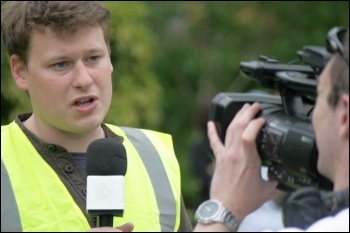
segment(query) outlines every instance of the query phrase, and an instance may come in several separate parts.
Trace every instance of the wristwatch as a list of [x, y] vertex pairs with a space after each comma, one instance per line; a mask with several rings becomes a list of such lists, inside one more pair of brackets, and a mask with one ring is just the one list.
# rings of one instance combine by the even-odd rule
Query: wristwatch
[[215, 200], [208, 200], [204, 202], [198, 207], [198, 208], [195, 214], [195, 218], [199, 223], [206, 224], [211, 224], [217, 222], [222, 223], [232, 232], [236, 231], [239, 224], [238, 220], [234, 217], [232, 213], [219, 201]]

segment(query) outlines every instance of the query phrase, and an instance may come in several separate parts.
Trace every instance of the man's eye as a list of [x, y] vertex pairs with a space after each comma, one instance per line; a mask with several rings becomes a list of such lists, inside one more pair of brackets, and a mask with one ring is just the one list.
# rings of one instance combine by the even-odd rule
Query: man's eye
[[59, 68], [63, 68], [67, 66], [67, 62], [60, 62], [55, 64], [52, 66]]
[[96, 61], [101, 57], [99, 56], [92, 56], [88, 58], [90, 59], [88, 60], [92, 61]]

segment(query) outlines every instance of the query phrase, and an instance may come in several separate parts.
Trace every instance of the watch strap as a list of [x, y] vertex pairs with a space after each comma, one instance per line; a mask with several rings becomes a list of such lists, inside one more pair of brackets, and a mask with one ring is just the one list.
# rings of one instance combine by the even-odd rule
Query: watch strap
[[238, 221], [231, 212], [231, 211], [224, 206], [223, 203], [217, 200], [215, 200], [211, 199], [201, 204], [204, 205], [205, 205], [206, 202], [214, 202], [218, 204], [219, 206], [218, 215], [213, 216], [211, 219], [201, 219], [201, 216], [200, 216], [196, 214], [197, 223], [198, 222], [204, 224], [218, 223], [222, 223], [223, 224], [232, 232], [236, 231], [239, 225], [239, 223]]
[[231, 232], [232, 232], [236, 231], [239, 224], [237, 220], [234, 216], [229, 210], [224, 207], [226, 209], [223, 212], [222, 218], [224, 219], [222, 223], [226, 225], [226, 227], [228, 227]]

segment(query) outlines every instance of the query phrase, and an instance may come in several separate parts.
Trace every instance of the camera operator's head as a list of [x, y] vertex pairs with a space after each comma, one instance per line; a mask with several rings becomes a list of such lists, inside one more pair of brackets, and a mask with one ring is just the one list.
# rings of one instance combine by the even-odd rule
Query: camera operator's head
[[334, 54], [321, 74], [318, 82], [317, 93], [317, 101], [313, 113], [312, 120], [315, 131], [318, 150], [318, 168], [321, 173], [334, 182], [334, 190], [338, 190], [343, 189], [349, 186], [349, 95], [349, 33], [348, 29], [340, 28], [333, 28], [328, 34], [327, 40], [328, 50]]

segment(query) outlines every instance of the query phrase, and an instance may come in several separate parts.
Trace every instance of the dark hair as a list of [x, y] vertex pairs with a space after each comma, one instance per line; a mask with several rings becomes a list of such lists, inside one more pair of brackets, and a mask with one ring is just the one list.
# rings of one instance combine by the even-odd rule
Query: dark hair
[[[330, 94], [328, 98], [328, 103], [329, 103], [331, 107], [336, 107], [338, 103], [339, 99], [343, 93], [345, 93], [349, 94], [349, 67], [341, 56], [337, 53], [334, 55], [336, 56], [331, 67], [331, 72], [332, 76], [330, 80], [331, 80], [331, 90]], [[349, 60], [349, 30], [347, 30], [343, 39], [344, 55], [347, 60]]]
[[58, 35], [63, 35], [67, 33], [73, 33], [83, 26], [95, 26], [99, 25], [103, 30], [104, 36], [109, 51], [110, 53], [109, 40], [109, 23], [110, 15], [109, 11], [101, 2], [95, 1], [9, 1], [2, 5], [1, 16], [1, 36], [9, 55], [17, 54], [22, 61], [27, 64], [28, 53], [30, 40], [33, 30], [43, 31], [45, 28], [49, 28]]

